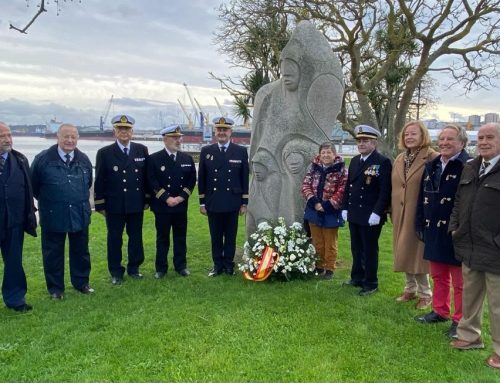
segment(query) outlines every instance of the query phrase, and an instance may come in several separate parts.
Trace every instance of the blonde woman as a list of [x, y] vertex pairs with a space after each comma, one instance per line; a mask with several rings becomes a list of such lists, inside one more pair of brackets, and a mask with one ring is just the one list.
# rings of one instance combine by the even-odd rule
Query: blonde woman
[[431, 140], [428, 131], [421, 121], [411, 121], [404, 126], [399, 137], [398, 148], [403, 151], [396, 158], [392, 171], [392, 190], [391, 211], [393, 226], [393, 240], [394, 272], [405, 272], [405, 285], [402, 294], [396, 298], [396, 302], [406, 302], [417, 299], [416, 309], [426, 309], [432, 305], [432, 292], [429, 281], [429, 263], [423, 259], [424, 243], [419, 240], [416, 234], [415, 223], [417, 203], [423, 171], [425, 163], [437, 157], [438, 153], [431, 148]]

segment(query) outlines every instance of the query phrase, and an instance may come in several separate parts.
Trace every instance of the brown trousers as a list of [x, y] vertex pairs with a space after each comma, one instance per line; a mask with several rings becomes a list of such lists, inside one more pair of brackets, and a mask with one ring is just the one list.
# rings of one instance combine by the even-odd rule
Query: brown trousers
[[338, 251], [338, 228], [324, 228], [310, 223], [310, 227], [313, 245], [319, 258], [316, 263], [316, 267], [331, 271], [336, 270], [336, 262]]

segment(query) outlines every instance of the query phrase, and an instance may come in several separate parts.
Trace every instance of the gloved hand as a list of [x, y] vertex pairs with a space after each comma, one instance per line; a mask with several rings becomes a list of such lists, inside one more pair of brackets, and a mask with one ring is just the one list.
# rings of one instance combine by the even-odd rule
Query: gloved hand
[[368, 224], [371, 226], [378, 225], [380, 222], [380, 216], [375, 213], [371, 213], [370, 218], [369, 216]]
[[348, 214], [347, 210], [342, 210], [341, 215], [342, 215], [342, 219], [347, 222]]

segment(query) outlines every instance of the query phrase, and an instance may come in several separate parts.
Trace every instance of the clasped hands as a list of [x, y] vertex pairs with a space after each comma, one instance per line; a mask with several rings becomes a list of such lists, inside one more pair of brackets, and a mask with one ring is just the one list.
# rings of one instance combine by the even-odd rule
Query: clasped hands
[[174, 207], [181, 203], [185, 200], [183, 197], [179, 196], [175, 197], [168, 197], [166, 201], [167, 205], [170, 207]]

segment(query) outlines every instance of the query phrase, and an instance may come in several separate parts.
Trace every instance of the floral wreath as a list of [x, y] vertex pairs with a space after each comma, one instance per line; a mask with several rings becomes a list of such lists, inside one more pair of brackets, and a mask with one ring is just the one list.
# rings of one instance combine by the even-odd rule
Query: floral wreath
[[315, 249], [303, 228], [302, 224], [295, 222], [291, 225], [287, 226], [283, 217], [279, 217], [276, 223], [261, 222], [258, 226], [256, 231], [250, 235], [248, 240], [244, 245], [242, 261], [238, 266], [246, 279], [254, 281], [263, 281], [269, 278], [273, 274], [284, 277], [287, 281], [296, 276], [312, 274], [315, 268], [316, 257], [316, 253]]

